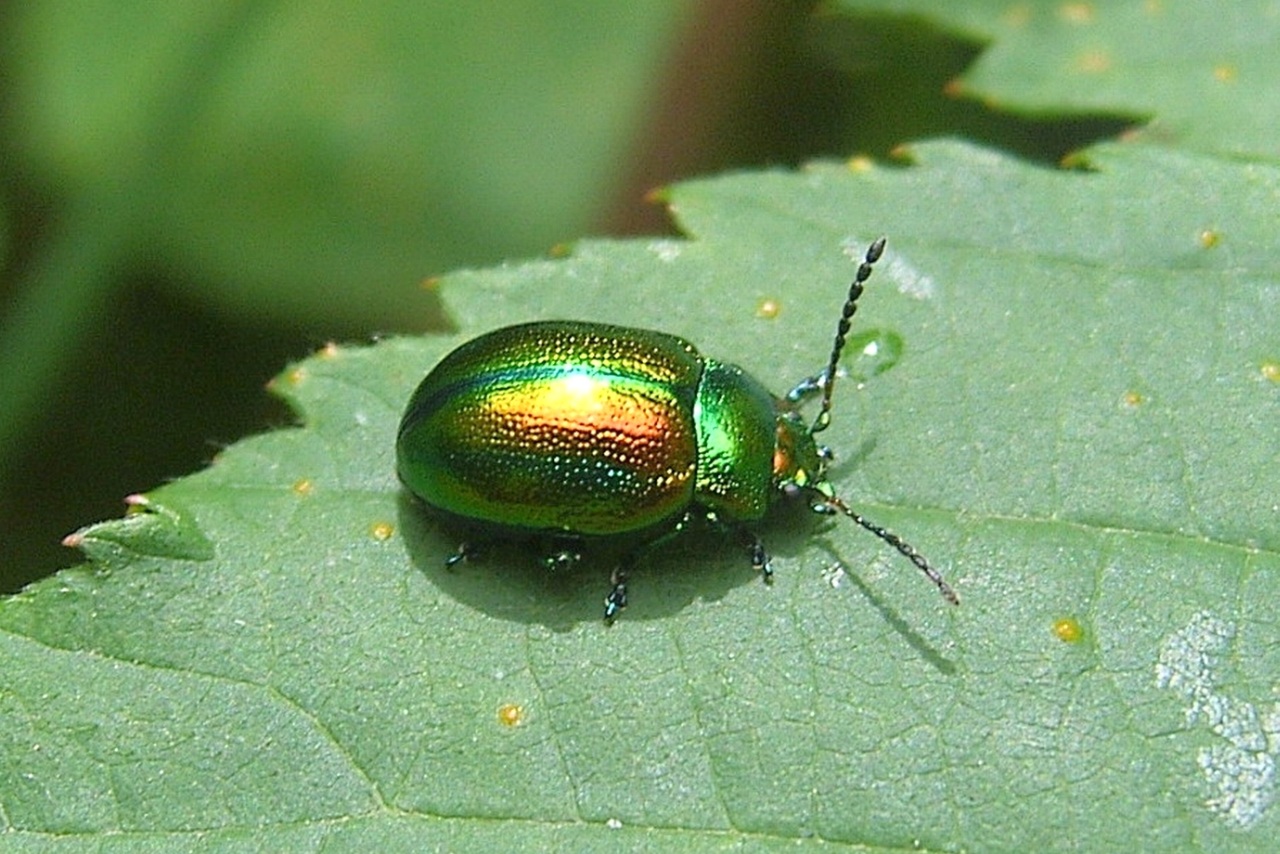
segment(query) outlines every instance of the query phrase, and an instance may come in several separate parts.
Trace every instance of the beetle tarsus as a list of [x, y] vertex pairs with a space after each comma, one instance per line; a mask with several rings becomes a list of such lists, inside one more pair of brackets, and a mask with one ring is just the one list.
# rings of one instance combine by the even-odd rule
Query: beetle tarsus
[[605, 599], [605, 608], [604, 619], [607, 624], [611, 624], [617, 615], [627, 604], [627, 572], [620, 567], [614, 570], [611, 576], [612, 589]]

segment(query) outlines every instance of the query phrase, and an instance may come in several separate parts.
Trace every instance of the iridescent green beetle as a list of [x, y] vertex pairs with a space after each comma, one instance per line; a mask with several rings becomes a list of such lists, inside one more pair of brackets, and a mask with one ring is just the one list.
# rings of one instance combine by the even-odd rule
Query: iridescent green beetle
[[[742, 536], [755, 570], [771, 578], [770, 559], [749, 524], [760, 521], [778, 498], [806, 497], [815, 513], [845, 515], [909, 558], [953, 604], [959, 598], [933, 567], [907, 542], [848, 508], [825, 477], [831, 454], [813, 438], [828, 426], [836, 370], [858, 299], [885, 244], [883, 237], [870, 246], [849, 289], [826, 370], [779, 398], [736, 366], [701, 356], [690, 342], [662, 332], [575, 321], [536, 322], [502, 328], [474, 339], [449, 353], [422, 381], [406, 406], [397, 437], [397, 474], [410, 491], [431, 507], [501, 535], [550, 536], [570, 545], [586, 538], [632, 535], [640, 542], [613, 572], [604, 617], [611, 621], [627, 603], [627, 574], [647, 550], [684, 530], [695, 517]], [[808, 427], [798, 411], [801, 400], [821, 392], [821, 411]], [[549, 565], [576, 561], [576, 551], [569, 547], [546, 558]], [[447, 563], [453, 565], [472, 551], [466, 544]]]

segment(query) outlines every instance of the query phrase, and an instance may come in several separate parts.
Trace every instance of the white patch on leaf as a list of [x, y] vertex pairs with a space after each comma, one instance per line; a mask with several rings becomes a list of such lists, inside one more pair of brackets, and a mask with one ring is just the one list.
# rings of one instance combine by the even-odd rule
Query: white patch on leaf
[[1252, 826], [1262, 817], [1275, 798], [1276, 755], [1280, 750], [1280, 702], [1262, 716], [1252, 703], [1216, 693], [1215, 674], [1235, 635], [1235, 627], [1203, 611], [1195, 613], [1187, 626], [1170, 636], [1162, 645], [1156, 667], [1156, 685], [1179, 693], [1187, 702], [1185, 713], [1188, 724], [1204, 723], [1222, 742], [1200, 750], [1196, 760], [1213, 793], [1204, 804], [1243, 830]]
[[659, 260], [666, 262], [674, 261], [679, 257], [682, 251], [682, 244], [678, 241], [661, 239], [652, 241], [648, 245], [648, 249], [657, 256]]

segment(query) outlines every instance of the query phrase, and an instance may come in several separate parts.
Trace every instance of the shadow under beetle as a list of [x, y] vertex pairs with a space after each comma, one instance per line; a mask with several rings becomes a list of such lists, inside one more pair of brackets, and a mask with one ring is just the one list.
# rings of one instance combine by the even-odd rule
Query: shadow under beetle
[[[739, 367], [701, 356], [691, 343], [666, 333], [595, 323], [567, 321], [536, 322], [501, 328], [467, 342], [448, 354], [423, 380], [410, 399], [397, 431], [397, 474], [409, 490], [430, 507], [505, 536], [546, 536], [566, 545], [544, 559], [551, 568], [577, 561], [576, 544], [585, 538], [634, 536], [638, 543], [614, 569], [603, 615], [610, 622], [626, 604], [628, 573], [648, 550], [680, 533], [697, 517], [742, 538], [754, 569], [771, 579], [770, 558], [750, 527], [780, 498], [805, 498], [817, 514], [842, 514], [898, 550], [929, 578], [948, 601], [958, 604], [958, 596], [926, 559], [899, 536], [867, 520], [844, 503], [825, 476], [832, 454], [814, 438], [829, 426], [835, 374], [863, 288], [886, 244], [882, 237], [871, 244], [851, 283], [825, 370], [779, 399]], [[821, 409], [808, 426], [798, 412], [801, 402], [821, 393]], [[473, 552], [466, 543], [446, 562], [451, 566]]]

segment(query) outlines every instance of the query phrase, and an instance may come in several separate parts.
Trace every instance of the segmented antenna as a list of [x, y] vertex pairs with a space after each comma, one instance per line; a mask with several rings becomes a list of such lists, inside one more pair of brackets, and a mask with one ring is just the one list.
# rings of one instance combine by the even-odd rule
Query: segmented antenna
[[837, 328], [837, 332], [826, 370], [820, 376], [822, 384], [822, 396], [821, 409], [809, 432], [815, 434], [828, 428], [831, 418], [832, 393], [837, 367], [851, 327], [851, 319], [856, 312], [857, 302], [863, 292], [865, 283], [871, 275], [873, 265], [880, 259], [886, 244], [886, 237], [880, 237], [869, 246], [850, 286]]
[[[841, 314], [828, 364], [824, 372], [796, 389], [789, 398], [797, 400], [805, 392], [812, 390], [815, 384], [822, 389], [821, 409], [809, 431], [811, 436], [828, 428], [831, 418], [832, 394], [838, 365], [851, 325], [851, 319], [857, 310], [857, 303], [872, 272], [873, 265], [881, 258], [887, 240], [882, 236], [869, 246], [850, 286]], [[948, 602], [958, 605], [960, 600], [954, 590], [924, 556], [898, 535], [870, 521], [852, 509], [837, 496], [824, 494], [821, 503], [813, 508], [825, 512], [839, 512], [892, 547], [909, 560], [933, 583]]]
[[912, 546], [896, 534], [868, 520], [847, 506], [840, 498], [832, 496], [826, 499], [827, 506], [842, 513], [892, 547], [909, 560], [934, 583], [943, 597], [952, 604], [959, 605], [960, 601], [953, 588], [946, 582], [938, 571]]

